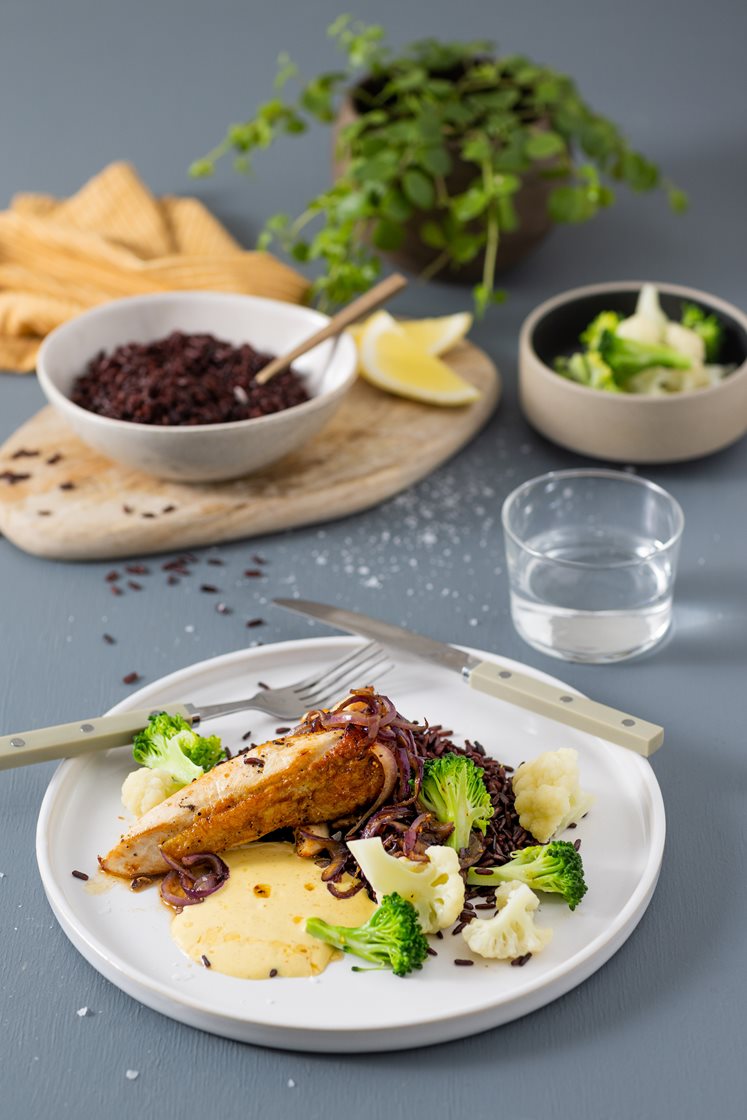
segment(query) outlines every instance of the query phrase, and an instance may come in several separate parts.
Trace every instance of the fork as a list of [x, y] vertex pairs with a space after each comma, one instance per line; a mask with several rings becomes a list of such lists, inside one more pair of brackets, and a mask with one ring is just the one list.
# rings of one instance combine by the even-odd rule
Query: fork
[[[364, 680], [368, 685], [379, 679], [394, 666], [377, 643], [369, 643], [323, 671], [318, 671], [305, 679], [283, 687], [265, 689], [246, 699], [210, 705], [197, 705], [189, 703], [168, 703], [169, 714], [180, 714], [192, 724], [253, 709], [281, 719], [296, 719], [310, 709], [322, 707]], [[129, 711], [0, 737], [0, 770], [54, 759], [75, 757], [82, 754], [131, 744], [134, 736], [146, 726], [151, 716], [162, 708], [148, 708]]]

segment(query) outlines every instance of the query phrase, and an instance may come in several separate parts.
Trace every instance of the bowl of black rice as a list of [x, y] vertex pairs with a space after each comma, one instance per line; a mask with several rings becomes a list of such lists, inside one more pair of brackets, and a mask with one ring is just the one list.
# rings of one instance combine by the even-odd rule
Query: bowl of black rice
[[114, 301], [92, 309], [52, 331], [41, 347], [37, 369], [44, 394], [82, 440], [112, 460], [159, 478], [188, 482], [220, 481], [248, 475], [295, 451], [319, 433], [335, 412], [357, 376], [357, 355], [354, 342], [346, 335], [322, 343], [264, 385], [257, 382], [257, 374], [275, 356], [288, 352], [328, 322], [327, 316], [306, 307], [258, 297], [210, 292], [166, 292]]

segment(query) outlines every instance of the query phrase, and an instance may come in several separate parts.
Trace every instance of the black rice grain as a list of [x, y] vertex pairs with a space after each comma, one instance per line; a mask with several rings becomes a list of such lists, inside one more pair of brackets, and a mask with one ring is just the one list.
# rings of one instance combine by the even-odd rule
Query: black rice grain
[[463, 966], [465, 967], [474, 965], [474, 961], [466, 959], [455, 959], [453, 963], [457, 966]]
[[133, 684], [137, 682], [141, 679], [141, 675], [134, 671], [129, 673], [122, 678], [122, 683], [128, 685]]
[[88, 881], [89, 877], [87, 873], [74, 869], [71, 873], [73, 877], [83, 881]]
[[106, 644], [111, 645], [116, 644], [116, 639], [111, 635], [105, 632], [102, 636], [103, 640]]
[[265, 624], [265, 620], [261, 618], [254, 618], [247, 621], [246, 624], [246, 628], [255, 628]]
[[201, 954], [201, 960], [204, 967], [208, 969], [211, 968], [211, 962], [205, 954]]

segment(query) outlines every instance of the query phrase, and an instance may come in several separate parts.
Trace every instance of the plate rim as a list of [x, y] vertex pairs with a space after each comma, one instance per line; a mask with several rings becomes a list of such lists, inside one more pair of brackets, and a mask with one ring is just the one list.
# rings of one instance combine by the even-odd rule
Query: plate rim
[[[52, 868], [48, 848], [50, 823], [61, 788], [70, 774], [85, 765], [90, 755], [62, 761], [52, 776], [41, 803], [36, 830], [36, 858], [45, 894], [57, 921], [75, 948], [101, 975], [136, 1000], [176, 1020], [226, 1037], [288, 1049], [332, 1051], [370, 1051], [408, 1047], [403, 1034], [417, 1035], [410, 1047], [466, 1036], [515, 1019], [536, 1010], [578, 986], [611, 958], [628, 938], [644, 914], [656, 888], [663, 857], [667, 819], [660, 787], [647, 759], [593, 736], [602, 749], [623, 752], [637, 770], [638, 779], [647, 795], [648, 804], [641, 807], [649, 827], [646, 863], [633, 892], [610, 924], [570, 958], [558, 964], [551, 973], [538, 977], [513, 995], [456, 1013], [445, 1008], [440, 1012], [387, 1024], [352, 1026], [339, 1024], [314, 1026], [314, 1032], [322, 1044], [310, 1046], [308, 1026], [299, 1026], [290, 1021], [267, 1023], [234, 1012], [205, 1007], [200, 1000], [148, 976], [113, 952], [81, 924], [66, 900]], [[359, 637], [334, 635], [274, 642], [261, 647], [243, 648], [187, 665], [148, 684], [124, 698], [104, 714], [111, 714], [140, 707], [150, 692], [162, 691], [188, 674], [219, 670], [271, 650], [291, 653], [309, 648], [350, 647], [362, 644]], [[579, 695], [585, 694], [541, 670], [486, 650], [455, 644], [457, 648], [483, 659], [498, 661]]]

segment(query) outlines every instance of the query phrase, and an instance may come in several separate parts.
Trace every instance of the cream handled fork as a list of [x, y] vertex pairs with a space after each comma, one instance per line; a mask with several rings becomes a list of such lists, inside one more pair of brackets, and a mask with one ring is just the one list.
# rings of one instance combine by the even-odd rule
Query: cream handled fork
[[[284, 687], [265, 689], [246, 699], [219, 704], [199, 705], [188, 703], [168, 703], [169, 713], [181, 715], [193, 724], [245, 711], [256, 710], [280, 719], [298, 719], [305, 711], [332, 703], [352, 687], [373, 683], [393, 667], [387, 656], [375, 643], [369, 643], [321, 672], [316, 672], [303, 680]], [[17, 733], [0, 737], [0, 770], [127, 745], [147, 724], [155, 709], [145, 708]]]

